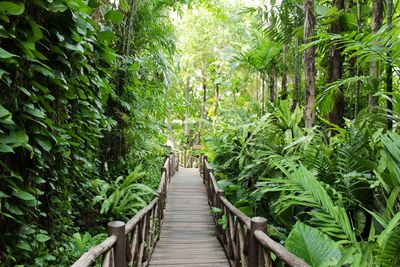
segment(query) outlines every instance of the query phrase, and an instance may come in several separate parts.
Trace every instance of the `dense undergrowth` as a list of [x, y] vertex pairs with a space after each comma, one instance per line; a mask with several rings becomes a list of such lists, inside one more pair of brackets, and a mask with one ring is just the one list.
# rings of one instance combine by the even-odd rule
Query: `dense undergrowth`
[[[186, 105], [180, 142], [189, 148], [195, 145], [204, 145], [215, 170], [220, 186], [231, 201], [247, 215], [268, 217], [268, 233], [312, 266], [400, 266], [400, 197], [399, 72], [400, 45], [399, 38], [399, 1], [289, 0], [273, 1], [247, 3], [226, 1], [218, 8], [200, 6], [186, 12], [176, 24], [180, 32], [177, 46], [182, 50], [184, 67], [180, 72]], [[195, 29], [188, 32], [182, 30], [187, 24]], [[187, 153], [196, 154], [194, 149]]]
[[174, 148], [182, 146], [192, 154], [194, 145], [205, 145], [216, 170], [220, 185], [233, 203], [249, 216], [261, 215], [269, 219], [268, 233], [313, 266], [400, 266], [400, 185], [399, 84], [400, 50], [398, 1], [332, 1], [294, 0], [272, 1], [245, 8], [249, 1], [97, 0], [0, 0], [0, 266], [68, 266], [90, 247], [105, 238], [105, 224], [111, 220], [128, 220], [152, 198], [159, 179], [160, 167], [168, 150], [163, 146], [168, 138]]
[[386, 118], [380, 114], [360, 113], [355, 120], [348, 120], [343, 128], [325, 121], [326, 124], [309, 129], [301, 127], [302, 110], [297, 108], [292, 112], [288, 101], [279, 101], [260, 119], [243, 110], [223, 114], [220, 127], [210, 140], [209, 148], [211, 159], [215, 166], [220, 185], [233, 203], [249, 216], [266, 216], [269, 220], [268, 232], [271, 236], [284, 243], [287, 248], [304, 259], [313, 266], [340, 266], [348, 264], [355, 266], [398, 266], [400, 249], [400, 210], [399, 199], [400, 173], [398, 168], [400, 161], [400, 135], [394, 132], [383, 130]]
[[133, 1], [119, 1], [119, 7], [108, 1], [84, 0], [23, 0], [17, 1], [0, 1], [0, 80], [1, 84], [0, 117], [0, 266], [67, 266], [92, 245], [98, 243], [104, 236], [106, 223], [113, 219], [125, 220], [132, 216], [152, 198], [160, 176], [159, 171], [167, 151], [162, 145], [166, 140], [163, 133], [166, 91], [170, 82], [168, 63], [173, 49], [168, 18], [163, 15], [172, 3], [164, 2], [141, 3], [137, 4]]

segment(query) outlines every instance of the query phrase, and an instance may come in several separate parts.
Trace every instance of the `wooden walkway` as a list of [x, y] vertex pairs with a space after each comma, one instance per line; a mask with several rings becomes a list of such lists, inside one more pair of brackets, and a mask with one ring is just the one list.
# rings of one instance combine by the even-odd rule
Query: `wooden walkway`
[[229, 264], [223, 249], [216, 237], [215, 228], [207, 200], [206, 190], [201, 178], [197, 169], [181, 168], [172, 178], [168, 191], [167, 203], [164, 222], [161, 229], [161, 234], [150, 260], [150, 267], [162, 266], [167, 267], [177, 266], [184, 267], [228, 267]]

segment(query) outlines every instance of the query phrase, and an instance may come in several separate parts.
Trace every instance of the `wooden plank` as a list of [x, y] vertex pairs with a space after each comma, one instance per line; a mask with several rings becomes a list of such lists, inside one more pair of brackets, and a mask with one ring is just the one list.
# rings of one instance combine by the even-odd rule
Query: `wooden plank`
[[215, 227], [207, 200], [207, 194], [202, 180], [197, 169], [180, 168], [180, 171], [173, 177], [168, 190], [168, 197], [163, 226], [162, 227], [159, 241], [157, 243], [151, 258], [149, 266], [154, 267], [160, 266], [169, 267], [175, 266], [200, 267], [209, 266], [222, 267], [228, 267], [229, 264], [222, 246], [216, 238]]

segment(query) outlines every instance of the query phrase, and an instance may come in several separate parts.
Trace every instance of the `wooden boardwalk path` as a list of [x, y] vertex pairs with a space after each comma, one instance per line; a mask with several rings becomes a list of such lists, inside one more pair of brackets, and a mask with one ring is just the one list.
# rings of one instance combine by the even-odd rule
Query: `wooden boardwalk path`
[[150, 260], [150, 266], [153, 267], [161, 266], [166, 267], [178, 266], [193, 267], [228, 267], [229, 264], [223, 249], [216, 237], [215, 231], [215, 227], [207, 200], [207, 192], [197, 169], [181, 168], [173, 177], [169, 187], [164, 222], [161, 229], [161, 234]]

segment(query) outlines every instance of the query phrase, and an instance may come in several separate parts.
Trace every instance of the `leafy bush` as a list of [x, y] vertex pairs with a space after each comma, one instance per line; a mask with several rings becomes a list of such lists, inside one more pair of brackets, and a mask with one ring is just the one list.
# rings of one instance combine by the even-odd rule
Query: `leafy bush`
[[[360, 114], [356, 120], [347, 122], [343, 128], [325, 121], [328, 127], [315, 127], [311, 130], [300, 128], [302, 110], [290, 111], [289, 102], [281, 101], [271, 111], [259, 119], [255, 118], [251, 120], [236, 118], [237, 122], [221, 125], [221, 130], [211, 137], [211, 143], [208, 149], [213, 151], [212, 158], [219, 180], [219, 185], [226, 190], [226, 195], [237, 206], [251, 216], [258, 215], [270, 218], [273, 230], [269, 233], [279, 239], [286, 239], [285, 246], [313, 266], [328, 266], [349, 264], [353, 266], [364, 266], [375, 264], [386, 266], [395, 266], [399, 249], [396, 233], [400, 230], [399, 219], [400, 212], [398, 194], [399, 187], [398, 174], [400, 143], [400, 135], [393, 132], [383, 132], [380, 117], [372, 121], [369, 114]], [[320, 250], [297, 245], [311, 238]]]
[[[134, 38], [121, 31], [131, 22], [140, 33], [142, 28], [164, 30], [164, 36], [170, 36], [168, 18], [161, 16], [172, 3], [164, 3], [160, 5], [138, 5], [136, 21], [130, 20], [129, 1], [120, 1], [118, 9], [109, 2], [94, 0], [20, 0], [16, 1], [0, 1], [0, 79], [2, 94], [0, 101], [0, 195], [0, 262], [8, 267], [17, 264], [29, 266], [68, 265], [73, 258], [54, 248], [63, 248], [70, 251], [74, 248], [63, 245], [71, 242], [71, 233], [88, 231], [94, 236], [104, 229], [107, 219], [122, 219], [131, 215], [153, 196], [148, 189], [157, 187], [160, 167], [166, 152], [160, 145], [165, 142], [162, 125], [165, 113], [165, 93], [169, 78], [159, 73], [170, 71], [167, 67], [170, 53], [167, 48], [171, 42], [158, 46], [147, 45], [162, 35], [148, 35]], [[140, 164], [144, 169], [137, 181], [128, 185], [120, 177], [127, 177]], [[103, 202], [103, 210], [93, 203], [93, 199]], [[108, 198], [113, 204], [107, 208], [107, 202]], [[122, 49], [122, 42], [130, 50]]]

